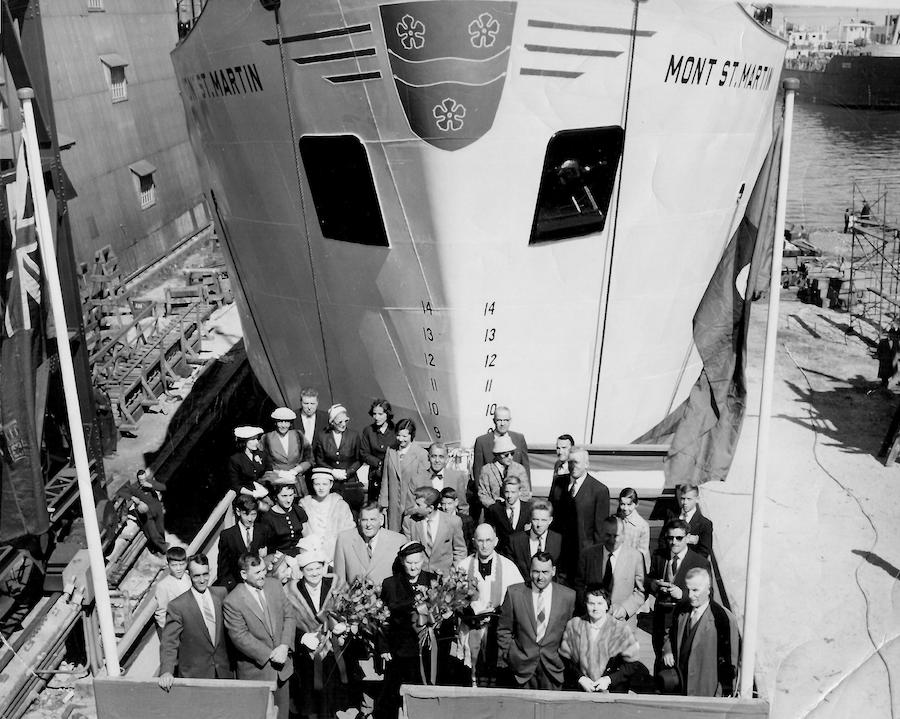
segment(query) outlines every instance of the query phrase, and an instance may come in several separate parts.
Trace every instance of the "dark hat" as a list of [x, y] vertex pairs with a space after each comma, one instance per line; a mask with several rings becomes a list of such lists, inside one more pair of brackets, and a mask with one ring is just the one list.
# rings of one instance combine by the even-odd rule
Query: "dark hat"
[[675, 667], [669, 667], [661, 670], [655, 677], [658, 688], [660, 692], [668, 694], [679, 693], [681, 686], [681, 680], [679, 670]]
[[412, 541], [405, 544], [401, 547], [398, 553], [398, 557], [402, 558], [413, 554], [425, 552], [425, 548], [421, 543]]

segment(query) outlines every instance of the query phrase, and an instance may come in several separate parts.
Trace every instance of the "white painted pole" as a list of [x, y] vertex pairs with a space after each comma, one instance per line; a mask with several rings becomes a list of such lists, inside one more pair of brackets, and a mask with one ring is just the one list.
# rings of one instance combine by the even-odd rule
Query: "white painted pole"
[[23, 88], [18, 91], [24, 118], [22, 130], [26, 150], [28, 175], [30, 179], [38, 241], [47, 292], [49, 296], [57, 343], [72, 447], [76, 469], [79, 495], [85, 526], [92, 580], [106, 668], [110, 677], [120, 676], [120, 670], [104, 560], [94, 501], [87, 453], [68, 333], [68, 327], [59, 276], [36, 132], [32, 103], [34, 92], [31, 88]]
[[751, 515], [749, 536], [740, 677], [740, 697], [752, 698], [758, 631], [759, 599], [764, 513], [766, 498], [769, 437], [781, 284], [781, 266], [784, 243], [784, 232], [788, 183], [794, 96], [799, 86], [798, 79], [788, 78], [783, 81], [785, 100], [783, 132], [776, 211], [764, 358]]

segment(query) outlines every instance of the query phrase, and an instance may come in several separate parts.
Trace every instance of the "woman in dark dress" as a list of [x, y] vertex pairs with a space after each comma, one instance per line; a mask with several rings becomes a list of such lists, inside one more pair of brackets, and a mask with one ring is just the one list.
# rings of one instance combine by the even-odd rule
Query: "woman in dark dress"
[[383, 399], [376, 399], [372, 403], [368, 412], [374, 422], [363, 429], [361, 441], [361, 450], [363, 459], [369, 466], [367, 495], [370, 502], [378, 500], [382, 481], [384, 460], [388, 449], [396, 449], [398, 444], [394, 429], [393, 412], [390, 403]]
[[283, 480], [283, 482], [271, 486], [270, 495], [274, 503], [270, 510], [262, 515], [258, 520], [265, 535], [267, 552], [271, 554], [279, 552], [294, 558], [300, 552], [297, 543], [301, 539], [303, 526], [308, 520], [306, 512], [295, 503], [296, 495], [296, 490], [292, 480]]
[[[330, 645], [331, 639], [326, 639], [329, 609], [332, 605], [333, 578], [325, 576], [326, 557], [315, 549], [298, 555], [296, 562], [302, 574], [300, 580], [289, 582], [285, 587], [286, 595], [294, 610], [297, 623], [294, 656], [295, 673], [292, 678], [291, 695], [299, 717], [306, 719], [332, 719], [336, 713], [359, 705], [359, 693], [362, 676], [358, 661], [361, 651], [357, 641], [349, 632], [342, 635], [347, 642], [344, 646], [336, 647]], [[343, 665], [343, 677], [336, 656], [337, 652]], [[318, 660], [319, 672], [315, 671]], [[324, 641], [330, 644], [323, 647]]]
[[266, 489], [259, 483], [266, 470], [265, 460], [260, 448], [260, 438], [263, 433], [262, 428], [251, 426], [242, 426], [235, 428], [234, 432], [239, 451], [229, 458], [227, 468], [229, 487], [237, 494], [244, 494], [252, 496], [258, 499], [266, 495]]
[[390, 616], [384, 631], [385, 645], [382, 649], [382, 657], [386, 662], [382, 690], [375, 707], [374, 719], [396, 719], [401, 703], [399, 691], [402, 684], [422, 684], [417, 618], [417, 586], [428, 587], [435, 575], [422, 569], [425, 557], [423, 545], [417, 542], [409, 542], [400, 548], [394, 574], [382, 582], [381, 599], [390, 611]]
[[319, 433], [314, 444], [314, 467], [326, 467], [332, 470], [334, 481], [333, 491], [341, 495], [356, 515], [365, 498], [356, 474], [362, 463], [360, 434], [348, 428], [349, 416], [343, 405], [335, 404], [328, 411], [329, 426]]

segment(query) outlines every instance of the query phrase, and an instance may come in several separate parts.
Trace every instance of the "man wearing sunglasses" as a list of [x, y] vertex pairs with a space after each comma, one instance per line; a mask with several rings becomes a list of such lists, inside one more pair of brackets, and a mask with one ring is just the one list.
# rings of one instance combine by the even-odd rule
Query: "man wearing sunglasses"
[[502, 488], [507, 479], [514, 477], [519, 479], [521, 500], [526, 502], [531, 500], [531, 484], [525, 467], [513, 459], [516, 449], [512, 439], [507, 434], [495, 438], [493, 445], [493, 453], [494, 461], [482, 467], [478, 478], [477, 495], [485, 511], [494, 503], [503, 502]]
[[671, 625], [674, 611], [679, 603], [687, 600], [688, 594], [686, 579], [687, 572], [694, 568], [710, 569], [708, 560], [689, 548], [686, 539], [689, 533], [687, 523], [680, 519], [672, 519], [665, 526], [662, 535], [666, 547], [657, 551], [651, 559], [651, 565], [648, 577], [648, 590], [655, 598], [652, 631], [652, 643], [656, 658], [655, 673], [662, 667], [662, 650], [666, 635]]

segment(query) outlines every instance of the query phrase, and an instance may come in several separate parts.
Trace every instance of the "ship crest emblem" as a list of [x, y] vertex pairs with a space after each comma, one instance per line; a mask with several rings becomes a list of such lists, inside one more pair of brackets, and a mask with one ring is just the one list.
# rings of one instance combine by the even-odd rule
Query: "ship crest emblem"
[[392, 72], [400, 101], [412, 130], [421, 139], [439, 149], [453, 151], [474, 143], [490, 130], [498, 109], [507, 73], [516, 8], [516, 2], [501, 0], [416, 0], [379, 7]]

